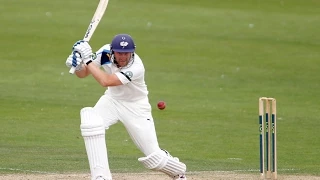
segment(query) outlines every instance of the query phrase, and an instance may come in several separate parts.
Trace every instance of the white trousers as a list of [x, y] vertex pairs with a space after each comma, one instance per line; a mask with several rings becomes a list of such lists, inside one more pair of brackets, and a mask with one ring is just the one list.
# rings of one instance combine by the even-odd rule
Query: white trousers
[[156, 151], [160, 150], [157, 138], [153, 119], [151, 111], [151, 107], [148, 98], [143, 99], [138, 101], [131, 102], [112, 99], [107, 93], [101, 97], [93, 108], [102, 118], [104, 122], [105, 128], [107, 129], [111, 126], [119, 121], [122, 122], [131, 138], [134, 143], [140, 150], [146, 156], [147, 156]]

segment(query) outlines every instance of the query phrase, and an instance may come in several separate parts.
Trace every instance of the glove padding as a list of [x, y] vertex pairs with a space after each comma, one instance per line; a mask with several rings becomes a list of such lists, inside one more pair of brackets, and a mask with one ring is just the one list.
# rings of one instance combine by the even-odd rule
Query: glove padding
[[89, 61], [92, 60], [92, 49], [88, 42], [83, 40], [80, 40], [76, 42], [73, 46], [73, 50], [74, 54], [80, 53], [80, 57], [85, 64]]
[[79, 54], [75, 53], [73, 53], [69, 55], [66, 61], [66, 65], [68, 68], [75, 67], [76, 67], [76, 71], [80, 71], [82, 68], [82, 64], [83, 64]]

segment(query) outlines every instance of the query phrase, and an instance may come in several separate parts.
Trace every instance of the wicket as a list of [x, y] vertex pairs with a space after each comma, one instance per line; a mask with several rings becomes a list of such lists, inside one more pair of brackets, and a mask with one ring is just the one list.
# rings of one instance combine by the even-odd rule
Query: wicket
[[[272, 179], [276, 180], [277, 178], [277, 149], [276, 142], [277, 144], [276, 135], [276, 99], [273, 98], [261, 97], [259, 99], [259, 120], [260, 142], [260, 179]], [[263, 117], [264, 116], [265, 113], [265, 122]], [[271, 162], [272, 164], [272, 171], [271, 168]], [[271, 121], [271, 127], [270, 124], [270, 119]], [[266, 173], [265, 170], [265, 165], [266, 167]], [[266, 158], [266, 162], [265, 164], [265, 160]], [[271, 119], [270, 117], [271, 114]]]

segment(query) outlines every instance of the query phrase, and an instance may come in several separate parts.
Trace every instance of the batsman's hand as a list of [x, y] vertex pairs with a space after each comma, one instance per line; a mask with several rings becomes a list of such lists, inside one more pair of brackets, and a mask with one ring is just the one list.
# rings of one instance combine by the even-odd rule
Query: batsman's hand
[[76, 42], [73, 46], [73, 51], [75, 55], [80, 55], [79, 57], [82, 59], [83, 63], [87, 64], [88, 61], [92, 61], [92, 49], [88, 42], [83, 40], [80, 40]]
[[81, 59], [79, 54], [73, 53], [69, 55], [66, 61], [66, 65], [68, 68], [75, 67], [77, 68], [74, 70], [79, 71], [82, 69], [82, 59]]

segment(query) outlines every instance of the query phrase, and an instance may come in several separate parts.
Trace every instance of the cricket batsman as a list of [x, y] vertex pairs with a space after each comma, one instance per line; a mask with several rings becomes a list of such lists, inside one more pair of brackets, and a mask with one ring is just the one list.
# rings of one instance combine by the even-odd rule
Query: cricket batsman
[[105, 136], [106, 129], [120, 121], [124, 126], [137, 148], [145, 155], [138, 159], [147, 169], [158, 171], [166, 174], [174, 180], [186, 180], [185, 171], [186, 173], [186, 165], [177, 158], [170, 155], [169, 152], [160, 148], [158, 142], [154, 122], [151, 111], [151, 106], [149, 102], [147, 86], [145, 82], [145, 69], [142, 60], [135, 52], [135, 44], [131, 36], [127, 34], [118, 34], [113, 38], [112, 42], [101, 47], [96, 53], [92, 53], [92, 49], [88, 42], [81, 40], [76, 42], [73, 46], [73, 53], [67, 58], [66, 62], [67, 68], [76, 67], [75, 75], [79, 78], [83, 78], [92, 75], [99, 85], [107, 88], [105, 92], [93, 107], [86, 107], [80, 110], [81, 121], [80, 128], [84, 140], [91, 173], [91, 180], [112, 180], [112, 176], [109, 167], [107, 149]]

